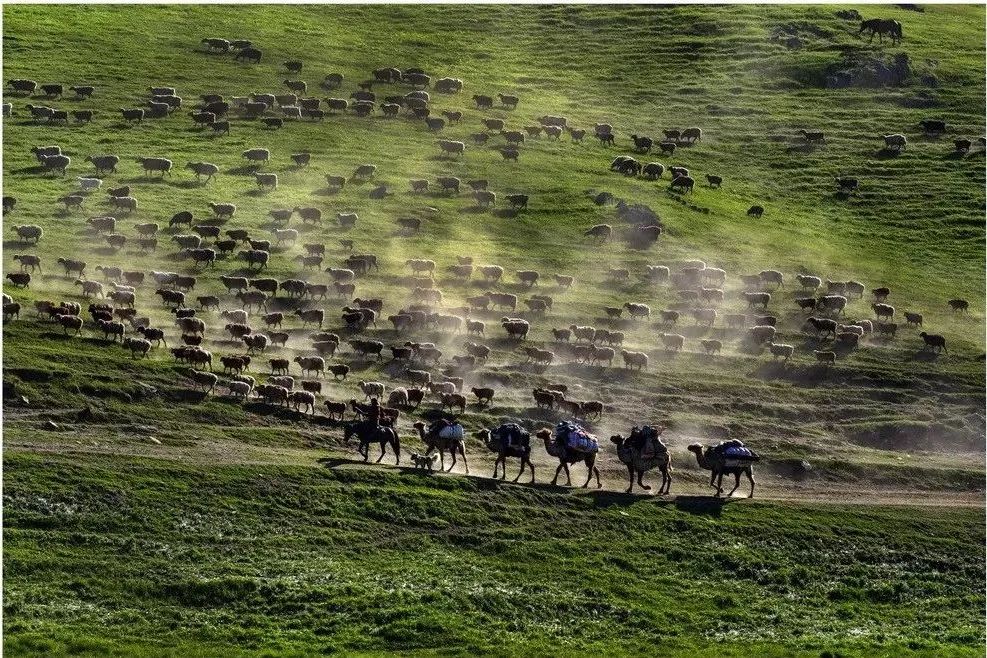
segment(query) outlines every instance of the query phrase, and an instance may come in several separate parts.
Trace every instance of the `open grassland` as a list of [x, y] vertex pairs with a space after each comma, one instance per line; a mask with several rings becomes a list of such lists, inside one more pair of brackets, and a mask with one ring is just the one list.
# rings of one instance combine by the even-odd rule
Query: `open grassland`
[[[462, 254], [506, 268], [500, 291], [526, 296], [513, 270], [538, 269], [555, 304], [545, 318], [519, 311], [534, 324], [528, 343], [556, 350], [549, 328], [588, 323], [626, 332], [626, 346], [652, 358], [645, 372], [558, 361], [547, 369], [531, 367], [498, 327], [502, 312], [480, 312], [493, 353], [465, 384], [497, 388], [493, 406], [461, 415], [469, 430], [512, 419], [536, 427], [560, 416], [533, 407], [531, 388], [563, 381], [577, 399], [604, 401], [605, 416], [588, 424], [601, 438], [643, 422], [667, 423], [678, 499], [659, 503], [615, 495], [627, 476], [604, 440], [604, 493], [575, 497], [549, 487], [503, 487], [475, 478], [431, 478], [318, 464], [320, 456], [352, 456], [333, 423], [223, 396], [197, 396], [164, 348], [140, 362], [88, 330], [72, 339], [28, 309], [4, 327], [6, 649], [13, 654], [213, 654], [234, 652], [419, 651], [603, 654], [753, 655], [980, 655], [983, 643], [983, 509], [769, 503], [714, 505], [685, 444], [728, 431], [763, 453], [758, 492], [770, 497], [949, 503], [983, 497], [985, 152], [955, 153], [952, 141], [984, 135], [984, 9], [970, 6], [856, 7], [862, 16], [893, 16], [905, 26], [901, 45], [868, 44], [834, 6], [706, 7], [368, 7], [21, 6], [4, 8], [4, 77], [97, 86], [92, 100], [51, 100], [60, 109], [96, 109], [92, 125], [36, 126], [24, 105], [46, 101], [6, 95], [14, 110], [3, 130], [3, 188], [18, 204], [4, 219], [4, 273], [17, 270], [14, 253], [38, 253], [46, 266], [26, 290], [3, 287], [27, 309], [40, 299], [84, 301], [55, 263], [64, 256], [97, 265], [198, 274], [194, 296], [215, 293], [234, 309], [217, 276], [246, 273], [243, 261], [225, 258], [204, 273], [177, 258], [167, 229], [155, 254], [138, 253], [132, 226], [191, 209], [198, 223], [212, 223], [207, 202], [236, 202], [237, 215], [222, 226], [268, 237], [272, 207], [319, 206], [327, 220], [320, 227], [291, 222], [302, 234], [298, 245], [274, 249], [267, 277], [328, 281], [292, 261], [304, 242], [325, 242], [332, 267], [348, 256], [339, 238], [381, 258], [381, 272], [358, 279], [357, 295], [385, 299], [385, 316], [411, 303], [403, 263], [411, 257], [434, 258], [448, 308], [487, 288], [454, 282], [443, 269]], [[188, 114], [201, 94], [284, 93], [283, 79], [305, 79], [311, 96], [347, 96], [380, 66], [413, 67], [466, 81], [461, 95], [432, 94], [433, 111], [463, 109], [465, 118], [438, 136], [468, 142], [464, 158], [440, 158], [436, 136], [412, 118], [329, 116], [324, 122], [293, 121], [277, 132], [232, 113], [230, 136], [194, 128]], [[738, 275], [777, 268], [788, 282], [767, 307], [796, 356], [786, 365], [744, 345], [721, 318], [708, 330], [685, 318], [674, 329], [624, 319], [609, 325], [602, 308], [636, 300], [657, 309], [680, 307], [674, 289], [641, 281], [645, 264], [676, 264], [694, 257], [728, 271], [723, 314], [748, 312]], [[902, 326], [892, 342], [870, 338], [828, 368], [816, 365], [811, 351], [830, 346], [802, 334], [794, 275], [800, 272], [891, 288], [895, 308], [924, 313], [924, 330], [947, 336], [949, 354], [923, 352], [918, 328]], [[102, 191], [88, 196], [83, 212], [67, 213], [57, 201], [93, 170], [86, 155], [117, 153], [124, 161], [102, 186], [130, 185], [141, 207], [117, 223], [132, 244], [114, 253], [88, 228], [83, 218], [112, 213]], [[704, 139], [669, 156], [637, 157], [690, 168], [698, 183], [691, 195], [670, 193], [668, 175], [656, 182], [609, 172], [612, 157], [632, 152], [631, 135], [701, 125]], [[516, 164], [469, 138], [491, 116], [518, 130], [545, 114], [564, 115], [577, 127], [612, 122], [618, 144], [528, 139]], [[621, 239], [597, 246], [582, 233], [598, 222], [624, 229], [612, 206], [596, 206], [590, 194], [602, 191], [655, 209], [666, 231], [650, 250], [629, 249]], [[830, 88], [827, 75], [907, 54], [908, 77], [900, 86]], [[346, 382], [323, 382], [324, 397], [348, 401], [362, 378], [401, 386], [403, 365], [359, 360], [344, 348], [336, 360], [354, 368]], [[499, 207], [481, 211], [468, 195], [410, 194], [409, 178], [489, 179]], [[175, 86], [186, 104], [169, 118], [126, 125], [117, 108], [143, 106], [150, 85]], [[324, 174], [350, 175], [360, 163], [375, 163], [394, 196], [371, 201], [366, 183], [329, 193]], [[258, 66], [200, 50], [206, 36], [251, 39], [265, 54]], [[241, 151], [269, 147], [280, 188], [260, 193]], [[73, 160], [66, 178], [42, 175], [30, 147], [57, 143]], [[179, 335], [149, 282], [138, 292], [138, 308], [177, 345]], [[224, 337], [220, 315], [206, 311], [206, 346], [216, 356], [243, 350]], [[133, 159], [139, 155], [171, 158], [172, 177], [147, 179]], [[289, 343], [266, 356], [308, 354], [307, 331], [292, 317]], [[471, 95], [519, 94], [518, 109], [476, 110]], [[400, 421], [405, 451], [421, 449], [409, 423], [436, 410], [432, 400]], [[184, 163], [202, 160], [220, 165], [219, 176], [201, 186]], [[16, 241], [12, 224], [38, 224], [46, 232], [37, 247]], [[686, 335], [686, 351], [668, 356], [657, 337], [662, 329]], [[449, 355], [462, 354], [462, 337], [419, 331]], [[481, 443], [468, 440], [471, 473], [490, 474]], [[939, 140], [922, 136], [918, 121], [944, 118], [950, 130]], [[834, 176], [858, 176], [862, 189], [847, 198], [835, 194]], [[401, 235], [394, 221], [407, 215], [424, 218], [420, 235]], [[389, 345], [403, 341], [385, 321], [364, 333]], [[910, 143], [899, 155], [883, 150], [885, 133], [905, 133]], [[504, 194], [529, 193], [527, 211], [507, 213]], [[326, 93], [317, 84], [333, 71], [345, 74], [343, 89]], [[847, 307], [850, 318], [873, 318], [867, 295]], [[827, 144], [808, 149], [796, 132], [824, 130]], [[345, 299], [320, 302], [334, 331]], [[722, 339], [723, 355], [701, 356], [700, 338]], [[334, 227], [335, 212], [360, 214], [352, 231]], [[569, 292], [550, 284], [555, 271], [577, 277]], [[555, 467], [537, 446], [538, 483]], [[608, 282], [608, 267], [630, 269], [629, 282]], [[290, 153], [311, 152], [311, 167], [293, 167]], [[408, 85], [378, 85], [378, 96], [408, 92]], [[970, 313], [954, 314], [945, 302], [969, 299]], [[292, 312], [299, 305], [279, 296], [270, 309]], [[287, 74], [279, 63], [302, 59], [303, 73]], [[706, 187], [705, 174], [724, 176], [722, 189]], [[765, 206], [763, 219], [745, 216], [753, 203]], [[263, 377], [267, 356], [250, 373]]]
[[979, 655], [982, 638], [982, 513], [966, 509], [851, 508], [805, 504], [723, 503], [703, 497], [680, 496], [673, 502], [646, 501], [610, 492], [580, 496], [471, 478], [432, 478], [406, 473], [300, 467], [202, 466], [114, 457], [80, 463], [76, 456], [17, 455], [5, 459], [6, 472], [19, 474], [5, 486], [6, 650], [12, 654], [172, 655], [305, 654], [344, 652], [411, 652], [428, 647], [443, 653], [541, 655], [828, 655]]

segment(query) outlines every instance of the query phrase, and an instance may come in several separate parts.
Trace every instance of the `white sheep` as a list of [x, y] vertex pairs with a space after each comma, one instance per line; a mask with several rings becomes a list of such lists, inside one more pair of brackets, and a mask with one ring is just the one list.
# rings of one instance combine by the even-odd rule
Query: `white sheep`
[[97, 178], [81, 177], [77, 177], [80, 187], [84, 191], [89, 191], [98, 190], [102, 184], [102, 180]]
[[384, 383], [373, 381], [361, 381], [359, 383], [359, 387], [365, 394], [366, 398], [376, 397], [376, 398], [381, 399], [386, 391]]

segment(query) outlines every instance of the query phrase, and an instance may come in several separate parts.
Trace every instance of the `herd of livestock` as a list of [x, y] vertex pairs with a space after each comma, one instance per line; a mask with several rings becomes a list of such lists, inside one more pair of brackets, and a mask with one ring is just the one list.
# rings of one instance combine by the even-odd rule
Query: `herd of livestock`
[[[733, 274], [699, 260], [648, 265], [642, 272], [614, 266], [595, 272], [568, 273], [515, 270], [461, 256], [449, 264], [418, 257], [390, 263], [379, 253], [346, 253], [340, 262], [328, 262], [333, 249], [316, 240], [306, 242], [291, 221], [316, 225], [316, 236], [326, 219], [318, 206], [271, 208], [269, 233], [236, 226], [237, 205], [224, 199], [208, 205], [209, 218], [184, 209], [167, 221], [122, 222], [145, 212], [136, 195], [139, 185], [107, 189], [112, 214], [86, 218], [89, 229], [115, 253], [130, 245], [141, 255], [172, 247], [174, 258], [191, 263], [182, 273], [92, 264], [68, 248], [54, 263], [29, 250], [45, 239], [43, 226], [15, 223], [9, 227], [23, 246], [12, 258], [20, 266], [5, 277], [13, 288], [30, 288], [37, 273], [60, 269], [76, 294], [71, 300], [17, 300], [15, 291], [2, 297], [5, 322], [29, 310], [67, 334], [91, 333], [142, 358], [162, 345], [183, 365], [188, 384], [209, 394], [221, 386], [231, 396], [294, 407], [297, 412], [315, 414], [324, 379], [346, 380], [354, 360], [396, 361], [396, 386], [380, 381], [358, 382], [365, 399], [380, 399], [388, 423], [433, 396], [441, 411], [465, 413], [467, 384], [494, 352], [486, 342], [496, 330], [509, 339], [509, 355], [541, 373], [564, 362], [645, 370], [654, 356], [645, 348], [629, 349], [625, 328], [648, 327], [662, 353], [671, 354], [691, 346], [711, 358], [733, 344], [738, 351], [790, 361], [803, 351], [778, 339], [785, 307], [805, 313], [793, 328], [813, 340], [809, 355], [825, 367], [871, 340], [894, 340], [904, 328], [914, 326], [927, 350], [947, 351], [945, 336], [924, 331], [922, 312], [895, 308], [891, 289], [802, 271], [793, 276], [774, 270]], [[285, 79], [286, 94], [202, 95], [190, 120], [219, 134], [231, 132], [231, 119], [258, 120], [274, 131], [292, 120], [322, 120], [334, 113], [393, 116], [406, 112], [435, 133], [465, 118], [460, 109], [433, 114], [432, 94], [456, 95], [465, 88], [461, 79], [431, 77], [424, 70], [381, 68], [347, 99], [308, 97], [305, 81]], [[672, 301], [659, 308], [642, 298], [599, 309], [600, 321], [591, 326], [553, 322], [554, 303], [573, 287], [638, 279], [665, 288]], [[482, 118], [485, 130], [471, 136], [477, 146], [501, 136], [503, 158], [517, 161], [526, 139], [567, 135], [579, 142], [587, 134], [563, 117], [546, 115], [515, 131], [500, 119]], [[599, 418], [608, 407], [605, 400], [575, 400], [563, 383], [532, 390], [535, 406], [557, 411], [564, 418]], [[69, 213], [83, 207], [103, 185], [103, 177], [130, 163], [116, 154], [89, 154], [93, 175], [78, 177], [79, 190], [58, 198]], [[146, 106], [120, 109], [123, 120], [137, 122], [167, 117], [189, 104], [173, 87], [149, 87]], [[444, 177], [409, 181], [412, 193], [438, 189], [456, 196], [467, 185], [476, 206], [494, 206], [499, 198], [488, 181]], [[672, 187], [687, 193], [696, 184], [688, 169], [621, 156], [611, 162], [611, 171], [659, 179], [669, 170]], [[634, 151], [641, 155], [655, 148], [668, 155], [702, 140], [702, 129], [664, 130], [664, 140], [631, 134]], [[618, 215], [644, 215], [630, 230], [633, 240], [654, 243], [663, 232], [657, 217], [603, 193], [598, 204], [616, 203]], [[99, 97], [93, 85], [40, 84], [22, 79], [8, 82], [14, 92], [54, 99], [69, 91], [82, 98]], [[399, 272], [407, 290], [398, 300], [360, 296], [361, 283], [377, 275]], [[249, 42], [209, 38], [201, 43], [212, 53], [233, 53], [238, 60], [259, 63], [263, 53]], [[42, 172], [68, 173], [73, 159], [54, 145], [32, 148]], [[174, 175], [174, 161], [158, 154], [135, 158], [144, 175]], [[340, 189], [353, 179], [374, 180], [379, 166], [361, 163], [350, 175], [326, 174], [327, 185]], [[66, 111], [32, 102], [24, 106], [35, 122], [55, 124], [69, 120]], [[364, 403], [326, 398], [321, 403], [330, 418], [341, 420], [350, 408], [358, 417], [367, 411]], [[728, 470], [701, 447], [694, 451], [701, 466], [722, 478], [723, 473], [752, 477], [749, 470]], [[518, 108], [518, 96], [474, 94], [476, 108]], [[297, 265], [294, 276], [282, 280], [262, 275], [277, 258]], [[190, 161], [185, 168], [206, 184], [220, 172], [216, 164]], [[624, 458], [633, 479], [649, 468], [660, 468], [671, 483], [661, 458], [644, 468], [637, 453]], [[490, 386], [472, 386], [476, 407], [488, 407], [498, 392]], [[609, 223], [589, 227], [585, 235], [602, 243], [618, 233]], [[228, 259], [241, 261], [245, 271], [216, 277], [209, 272]], [[442, 139], [437, 143], [444, 156], [461, 157], [467, 143]], [[418, 432], [430, 450], [457, 450], [421, 427]], [[340, 212], [329, 220], [346, 230], [359, 225], [357, 212]], [[270, 161], [270, 149], [251, 148], [241, 154], [251, 165]], [[615, 143], [613, 125], [595, 124], [591, 134], [605, 144]], [[502, 196], [516, 213], [527, 209], [530, 195], [517, 193]], [[426, 226], [419, 216], [394, 220], [409, 235]], [[868, 317], [847, 317], [855, 301], [870, 296]], [[277, 188], [277, 173], [254, 173], [260, 188]], [[412, 86], [408, 93], [378, 97], [373, 87]], [[331, 73], [319, 85], [326, 90], [340, 89], [345, 78]], [[493, 440], [489, 430], [482, 440], [503, 459], [504, 444]], [[887, 148], [905, 149], [904, 135], [886, 135]], [[18, 211], [15, 193], [3, 198], [4, 215]], [[95, 120], [94, 110], [78, 110], [71, 113], [78, 123]], [[311, 153], [290, 154], [296, 166], [310, 166]], [[197, 294], [197, 290], [218, 282], [226, 294]], [[957, 313], [969, 310], [966, 299], [944, 301]], [[460, 336], [461, 354], [446, 354], [452, 336]], [[369, 192], [372, 199], [394, 194], [380, 184]], [[302, 72], [302, 61], [283, 62], [290, 75]], [[802, 131], [807, 143], [825, 141], [822, 133]], [[331, 297], [343, 305], [334, 319], [326, 307]], [[840, 189], [853, 192], [859, 182], [841, 177]], [[569, 453], [556, 451], [568, 476]], [[708, 173], [709, 187], [719, 187], [724, 179]], [[945, 130], [945, 126], [930, 120], [923, 131]], [[547, 337], [537, 346], [527, 340], [538, 332]], [[792, 288], [801, 291], [790, 299], [779, 293]], [[339, 248], [353, 250], [354, 241], [343, 239]], [[745, 313], [723, 308], [739, 301]], [[13, 104], [4, 103], [4, 116], [13, 114]], [[748, 214], [759, 216], [765, 209], [755, 205]]]

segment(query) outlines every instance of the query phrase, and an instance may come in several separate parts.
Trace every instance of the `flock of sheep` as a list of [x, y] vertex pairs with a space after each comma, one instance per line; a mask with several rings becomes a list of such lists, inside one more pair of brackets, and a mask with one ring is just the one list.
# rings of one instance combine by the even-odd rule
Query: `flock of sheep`
[[[412, 257], [399, 264], [372, 253], [347, 253], [341, 262], [329, 263], [324, 242], [303, 242], [292, 220], [321, 227], [326, 219], [319, 207], [272, 208], [268, 215], [274, 225], [267, 233], [195, 219], [194, 211], [175, 212], [168, 223], [121, 221], [144, 212], [132, 187], [108, 188], [113, 215], [90, 216], [85, 223], [114, 252], [131, 245], [144, 254], [171, 247], [171, 256], [190, 264], [185, 273], [91, 265], [70, 251], [50, 264], [28, 249], [45, 239], [42, 226], [17, 224], [9, 226], [24, 247], [13, 258], [20, 266], [5, 277], [14, 288], [27, 288], [43, 268], [60, 269], [77, 294], [73, 300], [35, 300], [32, 311], [68, 335], [87, 331], [144, 359], [162, 345], [181, 364], [189, 385], [208, 394], [222, 386], [230, 396], [293, 407], [299, 413], [315, 414], [321, 405], [330, 418], [341, 420], [349, 408], [360, 417], [366, 409], [359, 401], [318, 399], [328, 378], [345, 381], [352, 367], [343, 361], [390, 360], [402, 365], [395, 382], [359, 381], [363, 399], [379, 398], [391, 420], [433, 398], [439, 409], [465, 413], [469, 391], [479, 409], [488, 407], [499, 392], [491, 386], [466, 386], [491, 357], [489, 341], [497, 331], [518, 345], [510, 353], [519, 365], [542, 372], [565, 362], [645, 370], [654, 356], [644, 345], [630, 350], [621, 327], [650, 327], [654, 345], [667, 355], [688, 348], [697, 332], [696, 350], [712, 357], [731, 345], [746, 353], [763, 353], [787, 362], [801, 354], [796, 346], [776, 341], [785, 306], [806, 313], [794, 328], [816, 341], [811, 356], [826, 367], [873, 338], [895, 339], [903, 325], [923, 328], [923, 314], [914, 310], [900, 312], [889, 303], [890, 289], [803, 273], [793, 276], [800, 294], [788, 301], [778, 293], [792, 282], [777, 270], [732, 274], [699, 260], [653, 264], [638, 272], [613, 266], [598, 272], [544, 274], [537, 269], [515, 270], [461, 256], [453, 264]], [[422, 71], [381, 68], [348, 99], [304, 97], [308, 86], [299, 80], [283, 80], [290, 93], [230, 97], [207, 93], [190, 115], [192, 122], [229, 134], [233, 115], [258, 118], [272, 129], [282, 128], [285, 119], [321, 120], [335, 112], [411, 114], [435, 132], [464, 119], [462, 110], [432, 116], [430, 88], [441, 94], [461, 93], [462, 80], [432, 77]], [[580, 284], [623, 283], [634, 278], [665, 288], [675, 301], [660, 309], [642, 298], [600, 309], [601, 321], [594, 326], [557, 323], [555, 300]], [[525, 140], [540, 135], [581, 141], [586, 134], [563, 117], [545, 115], [522, 130], [508, 130], [502, 119], [482, 119], [487, 131], [471, 137], [477, 145], [502, 135], [504, 159], [517, 160]], [[556, 410], [564, 417], [599, 418], [609, 407], [603, 399], [572, 399], [566, 386], [557, 382], [531, 391], [535, 406]], [[78, 177], [80, 191], [58, 198], [70, 213], [79, 209], [126, 160], [112, 153], [87, 156], [94, 175]], [[499, 198], [486, 181], [445, 177], [409, 181], [412, 193], [437, 189], [455, 196], [467, 185], [477, 206], [494, 206]], [[172, 87], [150, 87], [146, 108], [122, 108], [122, 119], [136, 122], [168, 116], [188, 103]], [[640, 154], [655, 148], [666, 154], [702, 140], [702, 129], [666, 130], [663, 141], [632, 134], [633, 148]], [[359, 290], [368, 278], [399, 271], [407, 292], [395, 300], [360, 296]], [[260, 63], [263, 54], [250, 43], [211, 38], [201, 42], [210, 51]], [[66, 175], [73, 162], [57, 145], [31, 149], [43, 171]], [[663, 164], [622, 156], [612, 161], [611, 170], [658, 179], [667, 171]], [[170, 158], [147, 154], [133, 161], [145, 175], [172, 176], [176, 166]], [[350, 175], [326, 174], [327, 185], [342, 189], [350, 179], [374, 179], [379, 167], [363, 163]], [[65, 88], [14, 79], [8, 84], [17, 92], [58, 98]], [[514, 95], [473, 95], [480, 110], [499, 104], [513, 111], [521, 101]], [[250, 275], [213, 277], [208, 272], [225, 259], [242, 260]], [[217, 164], [191, 161], [184, 167], [205, 185], [220, 172]], [[282, 280], [261, 275], [276, 258], [297, 265], [295, 276]], [[236, 222], [237, 205], [223, 199], [208, 206], [211, 218]], [[687, 193], [696, 182], [685, 168], [670, 166], [671, 186]], [[66, 121], [58, 109], [26, 104], [35, 121]], [[872, 317], [847, 318], [847, 308], [870, 293]], [[21, 317], [24, 303], [5, 293], [2, 307], [5, 321]], [[269, 162], [271, 150], [252, 147], [241, 154], [251, 165]], [[919, 335], [929, 350], [946, 351], [945, 337], [922, 330]], [[438, 140], [442, 154], [459, 158], [466, 150], [465, 142]], [[405, 84], [414, 90], [377, 99], [373, 86]], [[611, 124], [596, 124], [592, 133], [604, 144], [614, 144], [616, 134]], [[360, 224], [357, 212], [339, 212], [331, 220], [347, 230]], [[517, 213], [528, 207], [528, 194], [509, 194], [502, 197]], [[419, 217], [396, 218], [401, 230], [416, 234], [424, 224]], [[661, 233], [660, 224], [644, 222], [636, 230], [652, 243]], [[219, 281], [226, 294], [194, 294], [204, 280]], [[585, 232], [595, 240], [607, 241], [615, 231], [602, 223]], [[278, 188], [277, 174], [256, 172], [255, 181], [261, 188]], [[173, 320], [154, 321], [147, 308], [167, 307]], [[338, 90], [344, 76], [330, 73], [320, 86]], [[97, 94], [93, 86], [74, 86], [67, 89], [86, 99]], [[330, 297], [344, 304], [334, 318], [324, 307]], [[296, 166], [310, 166], [311, 154], [290, 154]], [[888, 147], [906, 147], [904, 136], [886, 136]], [[4, 196], [4, 214], [16, 212], [16, 197]], [[371, 189], [371, 199], [393, 194], [384, 185]], [[302, 61], [283, 63], [291, 75], [303, 71]], [[969, 310], [965, 299], [947, 302], [957, 312]], [[723, 178], [708, 174], [709, 186], [720, 187]], [[83, 110], [77, 121], [92, 121], [93, 110]], [[426, 331], [442, 339], [439, 344], [422, 340]], [[538, 332], [550, 338], [537, 344], [527, 343]], [[747, 312], [731, 312], [726, 306], [739, 303]], [[696, 331], [678, 333], [676, 327], [692, 324]], [[819, 141], [823, 136], [806, 132], [806, 141]], [[288, 348], [302, 353], [290, 360], [284, 353]], [[343, 239], [340, 248], [353, 250], [353, 241]]]

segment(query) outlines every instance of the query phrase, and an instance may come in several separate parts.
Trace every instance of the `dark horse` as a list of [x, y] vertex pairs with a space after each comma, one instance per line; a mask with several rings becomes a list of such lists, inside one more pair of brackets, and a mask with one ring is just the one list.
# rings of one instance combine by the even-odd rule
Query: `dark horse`
[[595, 473], [598, 488], [602, 487], [599, 469], [595, 464], [597, 452], [580, 452], [573, 450], [568, 450], [557, 440], [553, 439], [551, 429], [541, 429], [535, 435], [544, 441], [546, 450], [550, 455], [559, 459], [559, 464], [551, 484], [556, 485], [560, 473], [564, 469], [567, 479], [567, 485], [572, 486], [570, 474], [569, 465], [584, 462], [588, 469], [587, 479], [582, 487], [586, 489]]
[[531, 483], [535, 482], [534, 467], [530, 460], [531, 452], [530, 435], [521, 429], [518, 442], [509, 444], [501, 434], [502, 426], [491, 431], [486, 429], [479, 431], [476, 436], [482, 440], [488, 449], [497, 454], [493, 476], [496, 480], [499, 466], [503, 467], [501, 471], [501, 480], [506, 479], [506, 458], [511, 457], [518, 457], [521, 461], [521, 466], [518, 476], [512, 481], [517, 482], [525, 470], [526, 466], [530, 468], [531, 474]]
[[879, 42], [883, 43], [883, 36], [888, 33], [893, 44], [899, 43], [902, 38], [902, 26], [898, 21], [891, 19], [869, 19], [862, 22], [858, 35], [868, 31], [870, 32], [870, 38], [869, 43], [871, 43], [875, 34], [879, 36]]
[[369, 443], [376, 443], [380, 444], [381, 454], [375, 463], [380, 463], [386, 452], [386, 445], [391, 444], [396, 457], [396, 465], [400, 463], [400, 440], [398, 434], [393, 428], [386, 426], [371, 427], [364, 421], [347, 423], [344, 427], [344, 439], [347, 443], [354, 435], [360, 440], [358, 451], [364, 458], [365, 462], [369, 461]]

